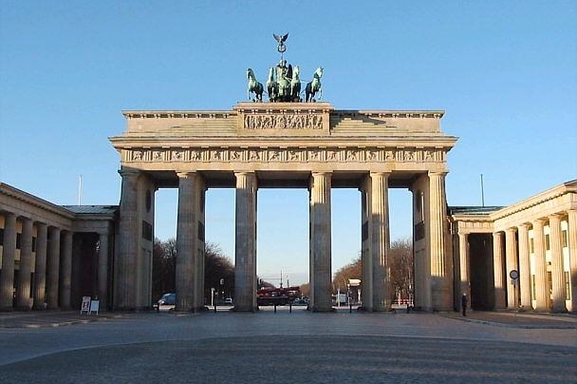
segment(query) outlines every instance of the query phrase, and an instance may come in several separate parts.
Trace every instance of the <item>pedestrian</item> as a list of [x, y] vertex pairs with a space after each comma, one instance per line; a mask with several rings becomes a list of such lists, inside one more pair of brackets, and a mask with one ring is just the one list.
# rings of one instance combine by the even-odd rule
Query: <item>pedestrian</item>
[[463, 293], [461, 300], [462, 311], [462, 315], [465, 316], [466, 316], [466, 312], [468, 300], [466, 293]]

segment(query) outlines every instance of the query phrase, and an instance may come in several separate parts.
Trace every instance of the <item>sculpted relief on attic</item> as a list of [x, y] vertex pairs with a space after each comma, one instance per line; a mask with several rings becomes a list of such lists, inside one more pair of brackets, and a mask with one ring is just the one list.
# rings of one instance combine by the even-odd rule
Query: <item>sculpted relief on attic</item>
[[153, 149], [135, 149], [123, 151], [123, 163], [189, 162], [294, 162], [332, 162], [360, 163], [375, 162], [397, 162], [401, 163], [440, 162], [446, 162], [446, 153], [441, 149], [403, 148], [404, 149], [372, 148], [328, 148], [324, 149], [312, 148], [260, 148], [256, 149], [244, 148], [215, 148], [181, 149], [151, 148]]

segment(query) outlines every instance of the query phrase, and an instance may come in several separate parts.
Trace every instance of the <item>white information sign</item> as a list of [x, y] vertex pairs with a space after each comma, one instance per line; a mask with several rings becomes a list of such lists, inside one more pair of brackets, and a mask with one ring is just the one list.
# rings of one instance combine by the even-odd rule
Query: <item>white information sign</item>
[[91, 297], [89, 296], [83, 296], [82, 299], [82, 301], [80, 313], [82, 314], [84, 313], [89, 314], [91, 305]]
[[98, 315], [99, 309], [99, 300], [92, 300], [90, 303], [90, 314], [94, 314]]

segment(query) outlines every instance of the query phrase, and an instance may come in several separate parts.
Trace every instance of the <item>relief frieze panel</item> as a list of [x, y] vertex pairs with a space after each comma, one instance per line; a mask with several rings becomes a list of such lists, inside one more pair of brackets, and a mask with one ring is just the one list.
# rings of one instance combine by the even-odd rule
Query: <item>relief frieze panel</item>
[[331, 148], [317, 149], [288, 147], [278, 148], [180, 148], [176, 149], [162, 148], [140, 149], [125, 150], [123, 154], [124, 161], [129, 163], [136, 162], [152, 163], [157, 162], [250, 162], [332, 162], [362, 163], [381, 162], [397, 162], [401, 163], [444, 162], [446, 158], [446, 154], [443, 149], [403, 148]]
[[244, 115], [243, 124], [243, 129], [255, 130], [278, 129], [278, 130], [291, 129], [295, 130], [306, 129], [318, 130], [323, 129], [323, 115], [319, 113], [302, 113], [298, 111], [286, 111], [283, 113], [253, 113]]

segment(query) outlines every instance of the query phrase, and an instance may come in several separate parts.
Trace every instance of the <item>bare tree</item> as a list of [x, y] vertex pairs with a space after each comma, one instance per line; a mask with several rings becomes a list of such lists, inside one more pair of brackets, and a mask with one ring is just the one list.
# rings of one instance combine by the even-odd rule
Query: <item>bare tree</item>
[[342, 293], [347, 292], [349, 281], [349, 279], [360, 279], [362, 272], [362, 265], [360, 255], [350, 263], [339, 269], [335, 274], [333, 280], [333, 288], [335, 292], [339, 289]]
[[153, 245], [153, 263], [152, 286], [152, 294], [153, 300], [158, 300], [163, 293], [171, 292], [175, 292], [175, 268], [176, 248], [175, 239], [170, 239], [167, 241], [163, 241], [155, 237]]
[[[392, 242], [388, 256], [388, 270], [390, 271], [391, 299], [396, 301], [399, 297], [404, 300], [412, 299], [413, 291], [413, 260], [412, 243], [411, 239], [399, 239]], [[342, 293], [347, 292], [349, 279], [354, 278], [356, 279], [361, 278], [362, 270], [362, 263], [360, 255], [349, 264], [341, 268], [334, 274], [333, 283], [334, 293], [339, 289]]]
[[394, 300], [400, 299], [404, 300], [408, 300], [412, 299], [413, 291], [413, 261], [412, 240], [404, 238], [393, 241], [391, 244], [388, 260], [388, 264], [390, 273], [391, 289], [391, 299]]
[[[229, 259], [225, 256], [220, 248], [215, 244], [208, 242], [205, 245], [205, 265], [204, 276], [205, 282], [204, 295], [208, 302], [210, 301], [211, 287], [224, 297], [233, 297], [234, 293], [234, 266]], [[156, 238], [153, 245], [153, 263], [152, 286], [152, 296], [155, 301], [164, 293], [171, 292], [175, 292], [175, 271], [177, 252], [176, 243], [176, 239], [172, 238], [165, 241]]]
[[207, 300], [210, 301], [211, 288], [214, 288], [218, 294], [218, 299], [223, 299], [227, 297], [234, 297], [234, 289], [235, 283], [234, 266], [230, 260], [230, 259], [225, 256], [219, 246], [208, 241], [205, 246], [205, 291], [204, 295]]

